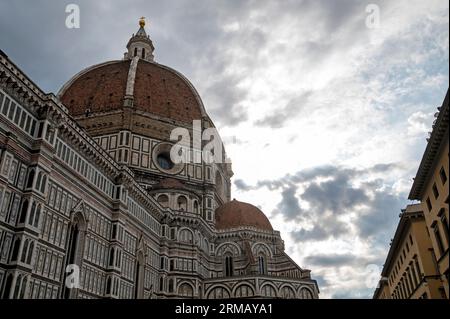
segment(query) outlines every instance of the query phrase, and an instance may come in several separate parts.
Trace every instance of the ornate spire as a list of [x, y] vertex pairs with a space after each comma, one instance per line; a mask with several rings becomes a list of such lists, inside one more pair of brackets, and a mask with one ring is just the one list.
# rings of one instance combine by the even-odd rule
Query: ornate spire
[[136, 34], [133, 34], [129, 41], [127, 45], [128, 52], [125, 52], [124, 59], [131, 59], [134, 57], [138, 57], [144, 60], [153, 61], [154, 59], [153, 53], [154, 49], [153, 43], [147, 34], [144, 28], [146, 23], [145, 21], [145, 17], [141, 17], [139, 20], [139, 25], [140, 27]]

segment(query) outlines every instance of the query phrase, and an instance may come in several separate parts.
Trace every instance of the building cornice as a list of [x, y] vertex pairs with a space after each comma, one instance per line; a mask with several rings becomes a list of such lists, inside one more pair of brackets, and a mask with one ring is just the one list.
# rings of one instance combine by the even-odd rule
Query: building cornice
[[449, 111], [449, 92], [447, 91], [446, 97], [433, 126], [433, 129], [421, 161], [420, 165], [409, 194], [408, 199], [413, 200], [422, 200], [423, 195], [428, 180], [432, 173], [434, 165], [442, 145], [448, 143]]
[[388, 277], [391, 267], [391, 266], [395, 260], [396, 255], [398, 252], [398, 248], [401, 244], [407, 231], [409, 228], [412, 220], [418, 220], [416, 219], [424, 220], [424, 215], [422, 210], [420, 204], [408, 205], [405, 211], [404, 209], [400, 215], [400, 220], [395, 233], [394, 237], [391, 242], [389, 252], [385, 262], [383, 268], [381, 275], [383, 277]]

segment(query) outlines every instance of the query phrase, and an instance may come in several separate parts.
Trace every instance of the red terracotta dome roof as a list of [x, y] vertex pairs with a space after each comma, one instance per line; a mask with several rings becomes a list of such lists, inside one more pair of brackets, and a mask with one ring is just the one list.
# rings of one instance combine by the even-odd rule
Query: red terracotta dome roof
[[84, 115], [89, 108], [89, 113], [106, 112], [123, 108], [125, 97], [132, 96], [134, 100], [133, 105], [135, 109], [161, 117], [191, 123], [195, 119], [201, 119], [205, 112], [201, 99], [193, 86], [183, 75], [172, 69], [154, 62], [141, 59], [135, 61], [129, 59], [120, 61], [112, 61], [90, 67], [76, 75], [62, 87], [58, 95], [73, 116]]
[[246, 203], [238, 201], [234, 199], [234, 200], [224, 204], [216, 209], [215, 216], [216, 220], [215, 224], [217, 229], [227, 229], [236, 228], [242, 226], [251, 226], [262, 230], [273, 231], [272, 227], [269, 220], [262, 211], [253, 205]]

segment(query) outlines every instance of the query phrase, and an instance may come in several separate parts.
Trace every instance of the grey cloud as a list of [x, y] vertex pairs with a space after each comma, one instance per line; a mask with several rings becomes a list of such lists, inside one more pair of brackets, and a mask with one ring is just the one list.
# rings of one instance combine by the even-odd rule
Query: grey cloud
[[326, 240], [330, 238], [338, 238], [350, 232], [348, 225], [337, 219], [335, 215], [327, 216], [321, 216], [309, 214], [302, 214], [301, 217], [304, 220], [313, 225], [311, 229], [307, 229], [301, 228], [295, 230], [290, 233], [290, 235], [294, 240], [298, 242], [317, 241], [322, 241]]
[[315, 281], [316, 280], [319, 287], [325, 287], [329, 285], [329, 283], [325, 278], [325, 277], [321, 275], [315, 274], [314, 277]]
[[307, 264], [324, 266], [325, 267], [333, 266], [338, 267], [343, 265], [347, 265], [353, 262], [357, 257], [351, 254], [329, 254], [327, 255], [323, 254], [319, 254], [317, 255], [312, 255], [305, 257], [305, 261]]
[[[281, 199], [272, 214], [282, 215], [285, 220], [306, 223], [308, 227], [295, 229], [289, 235], [296, 241], [319, 241], [351, 234], [351, 226], [341, 221], [341, 217], [353, 213], [357, 214], [354, 224], [357, 234], [361, 238], [370, 238], [380, 244], [386, 244], [388, 239], [386, 234], [391, 234], [396, 224], [396, 219], [400, 208], [406, 204], [406, 200], [400, 195], [394, 195], [389, 188], [383, 187], [384, 181], [380, 178], [361, 182], [361, 178], [374, 173], [388, 173], [402, 166], [398, 163], [381, 163], [365, 169], [345, 168], [331, 165], [318, 167], [298, 172], [292, 175], [287, 175], [279, 180], [265, 180], [257, 182], [254, 186], [238, 181], [235, 185], [240, 189], [246, 191], [266, 187], [272, 190], [281, 190]], [[305, 209], [300, 204], [300, 200], [308, 203], [311, 208]], [[355, 180], [359, 180], [358, 186], [354, 186]]]
[[248, 185], [241, 179], [238, 179], [234, 181], [234, 183], [237, 189], [245, 191], [251, 190], [252, 188], [252, 187]]
[[301, 196], [303, 200], [305, 200], [311, 204], [317, 212], [324, 212], [329, 211], [335, 214], [340, 214], [344, 213], [348, 210], [352, 210], [357, 205], [366, 203], [368, 200], [365, 190], [352, 187], [349, 182], [349, 177], [344, 174], [337, 173], [333, 180], [320, 183], [313, 182], [309, 185]]
[[256, 121], [254, 124], [257, 126], [265, 127], [266, 126], [275, 129], [282, 128], [287, 121], [291, 120], [301, 112], [305, 108], [309, 98], [313, 91], [302, 92], [299, 96], [292, 98], [283, 108], [277, 110], [277, 109], [272, 110], [272, 114], [268, 115], [261, 119]]
[[350, 289], [345, 289], [339, 290], [338, 288], [338, 291], [332, 294], [331, 299], [365, 299], [369, 298], [373, 295], [374, 289], [372, 288], [354, 288]]
[[223, 125], [232, 126], [236, 125], [247, 120], [248, 116], [246, 110], [239, 104], [244, 98], [246, 94], [244, 90], [237, 88], [236, 85], [240, 80], [233, 77], [226, 76], [211, 84], [206, 90], [206, 95], [210, 102], [208, 109], [214, 118], [218, 119]]
[[[247, 96], [247, 91], [239, 86], [255, 69], [270, 63], [270, 54], [261, 54], [269, 43], [270, 26], [276, 26], [288, 18], [302, 17], [306, 20], [315, 17], [316, 28], [321, 28], [321, 40], [328, 38], [330, 33], [346, 26], [357, 8], [361, 6], [357, 1], [345, 1], [338, 4], [333, 1], [285, 1], [281, 2], [265, 1], [199, 1], [194, 5], [189, 1], [116, 1], [112, 7], [109, 2], [78, 0], [81, 12], [81, 28], [69, 30], [64, 25], [66, 3], [47, 0], [33, 1], [18, 0], [0, 3], [0, 28], [2, 32], [0, 47], [45, 90], [56, 92], [70, 77], [86, 67], [103, 61], [121, 58], [130, 35], [137, 30], [137, 17], [143, 14], [149, 19], [148, 31], [155, 44], [155, 57], [158, 62], [173, 67], [187, 76], [199, 91], [214, 121], [221, 125], [233, 126], [248, 120], [248, 115], [240, 104]], [[291, 99], [283, 108], [257, 121], [257, 125], [280, 128], [287, 119], [296, 115], [304, 108], [309, 92]], [[307, 34], [294, 26], [291, 31], [292, 41], [307, 40]], [[241, 28], [235, 32], [223, 31], [224, 24], [239, 22]], [[228, 51], [232, 47], [241, 47], [241, 56], [231, 56]], [[304, 52], [301, 57], [312, 60], [317, 59], [318, 53]], [[319, 47], [316, 51], [321, 51], [326, 57], [329, 51]], [[206, 79], [203, 70], [208, 70], [207, 74], [214, 77]], [[336, 43], [327, 43], [330, 51]], [[306, 45], [307, 50], [313, 50], [313, 45]], [[249, 23], [250, 17], [254, 23]], [[281, 43], [278, 49], [282, 50]]]
[[372, 256], [362, 256], [356, 255], [349, 253], [341, 254], [337, 253], [331, 254], [322, 254], [318, 254], [312, 255], [305, 257], [305, 262], [312, 265], [326, 267], [334, 267], [338, 268], [344, 266], [355, 266], [365, 268], [367, 265], [374, 264], [381, 262], [380, 259]]
[[396, 226], [398, 222], [398, 216], [401, 210], [405, 205], [405, 200], [397, 196], [387, 193], [381, 192], [377, 192], [374, 199], [371, 202], [371, 206], [369, 211], [362, 215], [357, 219], [356, 224], [360, 237], [375, 237], [378, 242], [385, 244], [389, 242], [389, 238], [393, 235]]
[[284, 189], [281, 194], [282, 195], [282, 199], [277, 208], [281, 212], [283, 212], [284, 216], [288, 219], [292, 219], [297, 217], [299, 212], [301, 211], [298, 200], [295, 194], [297, 189], [298, 188], [294, 185], [290, 185], [290, 186]]

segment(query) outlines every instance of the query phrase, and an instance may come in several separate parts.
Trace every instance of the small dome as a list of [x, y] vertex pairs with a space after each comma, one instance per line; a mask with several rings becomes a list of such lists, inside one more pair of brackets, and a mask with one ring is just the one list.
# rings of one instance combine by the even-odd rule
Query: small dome
[[234, 199], [234, 200], [224, 204], [216, 209], [215, 216], [216, 220], [215, 224], [217, 229], [227, 229], [236, 228], [242, 226], [249, 226], [268, 231], [274, 231], [269, 220], [262, 211], [253, 205], [248, 203], [240, 202]]

